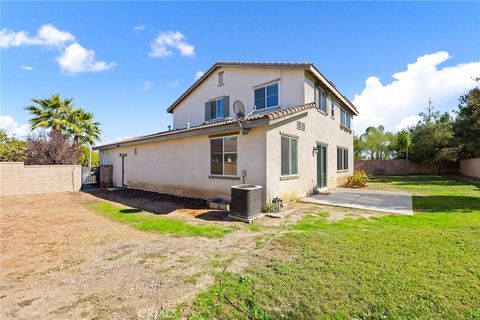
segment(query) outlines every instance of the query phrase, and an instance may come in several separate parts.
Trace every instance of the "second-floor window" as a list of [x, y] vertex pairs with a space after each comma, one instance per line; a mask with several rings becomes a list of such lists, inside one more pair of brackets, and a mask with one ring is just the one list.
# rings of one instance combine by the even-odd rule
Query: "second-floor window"
[[224, 103], [223, 98], [219, 98], [221, 99], [218, 99], [210, 101], [210, 111], [211, 119], [223, 118], [224, 116], [223, 111]]
[[316, 85], [315, 86], [315, 103], [318, 109], [324, 112], [325, 113], [327, 112], [326, 108], [327, 104], [327, 95], [325, 91], [318, 84]]
[[279, 92], [278, 88], [279, 84], [277, 83], [270, 84], [262, 87], [255, 88], [254, 93], [255, 105], [256, 109], [261, 109], [275, 107], [279, 106]]
[[349, 113], [342, 109], [341, 110], [341, 125], [346, 128], [351, 129], [352, 121], [352, 117]]
[[331, 109], [331, 116], [334, 117], [335, 117], [335, 104], [333, 99], [331, 99], [330, 107]]

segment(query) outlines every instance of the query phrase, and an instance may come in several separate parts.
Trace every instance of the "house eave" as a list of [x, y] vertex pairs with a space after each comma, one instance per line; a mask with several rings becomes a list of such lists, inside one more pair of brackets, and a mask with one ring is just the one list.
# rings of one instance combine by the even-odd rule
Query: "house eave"
[[[170, 132], [168, 131], [146, 136], [143, 136], [113, 143], [92, 147], [93, 150], [103, 150], [136, 145], [155, 142], [177, 139], [201, 135], [208, 135], [230, 131], [241, 130], [237, 122], [232, 122], [227, 124], [211, 127], [188, 131], [174, 132]], [[251, 128], [269, 124], [267, 119], [260, 119], [258, 120], [249, 121], [247, 126]]]

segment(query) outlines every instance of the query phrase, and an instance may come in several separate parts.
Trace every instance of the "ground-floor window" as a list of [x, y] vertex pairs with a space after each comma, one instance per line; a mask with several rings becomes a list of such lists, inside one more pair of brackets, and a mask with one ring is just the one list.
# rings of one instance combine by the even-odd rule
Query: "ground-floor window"
[[282, 136], [281, 139], [281, 176], [288, 175], [293, 175], [298, 174], [298, 139], [292, 137]]
[[237, 176], [237, 136], [225, 136], [227, 137], [213, 138], [210, 141], [210, 174], [214, 175]]
[[348, 170], [348, 149], [338, 147], [337, 150], [337, 170]]

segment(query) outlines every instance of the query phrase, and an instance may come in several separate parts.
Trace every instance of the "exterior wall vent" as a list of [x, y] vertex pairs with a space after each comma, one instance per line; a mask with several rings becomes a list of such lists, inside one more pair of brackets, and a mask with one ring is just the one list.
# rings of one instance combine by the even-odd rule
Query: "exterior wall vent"
[[304, 131], [305, 131], [305, 123], [300, 121], [297, 121], [297, 130]]

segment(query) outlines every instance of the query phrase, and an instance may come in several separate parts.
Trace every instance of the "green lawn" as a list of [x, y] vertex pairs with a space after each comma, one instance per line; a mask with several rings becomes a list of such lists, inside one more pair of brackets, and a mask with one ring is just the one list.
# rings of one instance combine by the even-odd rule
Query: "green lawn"
[[178, 236], [183, 236], [190, 237], [195, 236], [215, 238], [222, 237], [228, 233], [232, 232], [234, 229], [230, 228], [192, 224], [176, 219], [170, 218], [139, 210], [130, 208], [124, 208], [116, 206], [107, 202], [100, 202], [89, 206], [94, 210], [113, 219], [127, 223], [140, 230], [149, 231], [172, 234]]
[[321, 211], [309, 212], [297, 225], [290, 227], [291, 231], [269, 245], [285, 253], [257, 263], [240, 274], [226, 273], [217, 275], [217, 281], [210, 289], [200, 294], [191, 305], [180, 307], [171, 317], [186, 317], [194, 319], [234, 319], [238, 318], [273, 319], [330, 319], [480, 319], [480, 188], [464, 181], [443, 177], [409, 176], [405, 177], [374, 177], [369, 186], [373, 188], [396, 188], [412, 192], [415, 212], [414, 216], [389, 216], [373, 219], [348, 219], [333, 223], [326, 223], [327, 213]]

